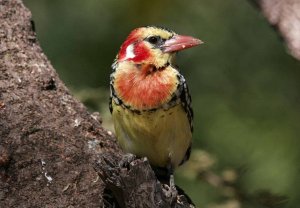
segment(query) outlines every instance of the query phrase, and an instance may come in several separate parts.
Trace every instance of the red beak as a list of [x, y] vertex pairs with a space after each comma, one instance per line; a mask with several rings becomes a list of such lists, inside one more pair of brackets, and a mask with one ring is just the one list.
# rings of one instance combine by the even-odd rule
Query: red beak
[[162, 46], [164, 52], [174, 52], [183, 50], [189, 48], [199, 45], [203, 43], [204, 42], [200, 40], [190, 36], [176, 35], [174, 35], [171, 39], [167, 40], [166, 41]]

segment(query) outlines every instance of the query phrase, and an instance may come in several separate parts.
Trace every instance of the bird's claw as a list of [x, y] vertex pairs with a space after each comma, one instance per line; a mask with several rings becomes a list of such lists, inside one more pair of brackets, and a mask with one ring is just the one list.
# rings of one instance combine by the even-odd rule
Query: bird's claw
[[170, 199], [170, 204], [172, 204], [176, 201], [178, 194], [178, 192], [176, 188], [174, 180], [174, 176], [172, 175], [170, 175], [170, 185], [164, 184], [163, 185], [164, 191], [167, 198]]
[[178, 192], [177, 191], [176, 187], [172, 187], [167, 185], [168, 184], [164, 184], [163, 187], [164, 187], [164, 191], [165, 195], [170, 202], [170, 204], [173, 204], [177, 199]]

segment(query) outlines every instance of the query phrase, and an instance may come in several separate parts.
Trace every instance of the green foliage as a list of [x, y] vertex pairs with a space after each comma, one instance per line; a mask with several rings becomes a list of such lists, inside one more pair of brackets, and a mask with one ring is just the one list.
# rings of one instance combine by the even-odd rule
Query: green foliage
[[[224, 195], [222, 187], [214, 187], [204, 178], [199, 177], [189, 178], [183, 171], [187, 170], [194, 171], [192, 167], [184, 166], [178, 172], [177, 181], [200, 207], [297, 207], [300, 202], [299, 194], [300, 188], [299, 172], [300, 118], [299, 102], [300, 84], [300, 63], [289, 56], [279, 38], [262, 16], [246, 1], [230, 0], [226, 1], [208, 0], [199, 1], [195, 0], [186, 1], [174, 0], [153, 1], [123, 0], [82, 1], [78, 0], [69, 1], [65, 0], [25, 0], [26, 5], [32, 10], [39, 40], [44, 50], [61, 77], [92, 110], [101, 111], [105, 121], [109, 121], [106, 100], [103, 93], [108, 97], [110, 66], [121, 44], [132, 29], [143, 25], [158, 25], [167, 27], [181, 34], [193, 35], [203, 40], [206, 44], [179, 54], [178, 63], [189, 84], [192, 95], [195, 115], [194, 149], [200, 148], [213, 155], [216, 161], [212, 166], [208, 167], [206, 171], [212, 171], [219, 175], [228, 168], [236, 171], [238, 178], [234, 183], [234, 190], [241, 191], [253, 200], [258, 199], [256, 204], [241, 200], [237, 197]], [[282, 199], [281, 196], [288, 196], [288, 202], [283, 204], [264, 202]], [[261, 190], [265, 190], [263, 199], [256, 197]]]

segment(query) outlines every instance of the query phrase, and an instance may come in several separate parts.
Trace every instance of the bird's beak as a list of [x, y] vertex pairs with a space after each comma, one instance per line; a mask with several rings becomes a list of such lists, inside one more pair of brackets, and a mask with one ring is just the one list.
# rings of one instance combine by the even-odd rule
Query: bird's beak
[[171, 39], [165, 41], [165, 43], [161, 46], [164, 52], [175, 52], [183, 50], [189, 48], [199, 45], [203, 43], [204, 42], [196, 38], [189, 36], [178, 35], [174, 35]]

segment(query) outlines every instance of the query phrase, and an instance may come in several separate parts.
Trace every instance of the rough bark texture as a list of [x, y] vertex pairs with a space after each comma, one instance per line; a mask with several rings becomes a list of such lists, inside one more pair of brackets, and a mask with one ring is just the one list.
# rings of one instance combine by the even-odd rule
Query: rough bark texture
[[299, 60], [300, 60], [300, 0], [250, 0], [254, 3], [260, 8], [262, 12], [269, 22], [269, 23], [275, 27], [283, 38], [286, 43], [289, 50], [292, 56]]
[[[106, 185], [105, 194], [109, 194], [114, 196], [113, 201], [110, 196], [104, 196], [104, 203], [110, 207], [123, 207], [134, 208], [138, 207], [145, 208], [151, 208], [153, 207], [158, 208], [173, 207], [175, 208], [194, 207], [191, 201], [179, 187], [176, 187], [177, 191], [172, 190], [166, 185], [162, 186], [160, 182], [156, 180], [156, 177], [149, 164], [146, 158], [137, 159], [125, 156], [121, 157], [114, 154], [105, 154], [105, 152], [97, 162], [95, 168]], [[117, 162], [121, 160], [121, 163]]]
[[[110, 187], [118, 187], [118, 182], [127, 181], [122, 187], [123, 196], [128, 196], [133, 193], [139, 193], [138, 202], [132, 197], [121, 197], [120, 206], [125, 205], [132, 207], [143, 207], [140, 202], [151, 205], [155, 205], [157, 200], [163, 199], [164, 207], [171, 207], [168, 196], [162, 191], [163, 187], [156, 179], [147, 161], [140, 160], [134, 161], [126, 168], [120, 168], [117, 163], [123, 156], [117, 145], [113, 136], [101, 127], [101, 122], [98, 114], [90, 114], [82, 104], [72, 97], [43, 53], [37, 41], [30, 12], [23, 4], [21, 0], [0, 0], [0, 153], [0, 207], [107, 207], [116, 202], [115, 198], [119, 198], [113, 191], [109, 191]], [[181, 203], [183, 207], [190, 207], [183, 196], [174, 196], [177, 200], [172, 206], [176, 206]], [[103, 194], [105, 186], [112, 201], [104, 205]], [[122, 180], [108, 181], [114, 177], [103, 173], [111, 173]], [[102, 162], [107, 160], [109, 154], [112, 161], [110, 165]], [[133, 178], [137, 178], [139, 183], [130, 182]], [[102, 176], [101, 180], [97, 172]]]

